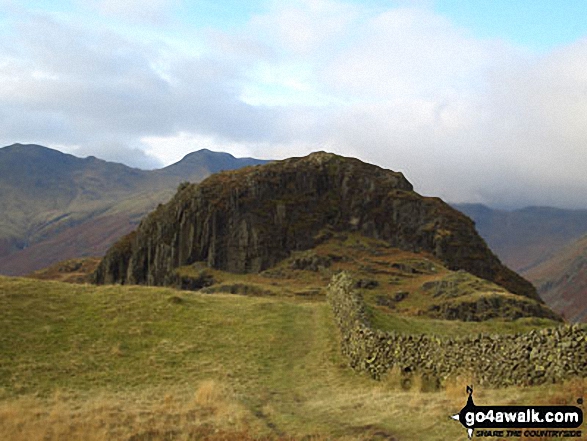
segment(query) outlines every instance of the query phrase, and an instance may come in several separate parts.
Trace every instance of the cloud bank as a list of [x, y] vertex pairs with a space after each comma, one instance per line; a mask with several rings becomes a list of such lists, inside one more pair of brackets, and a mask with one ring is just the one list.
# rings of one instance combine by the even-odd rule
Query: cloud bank
[[587, 116], [587, 39], [538, 55], [503, 41], [480, 40], [426, 6], [383, 8], [326, 0], [306, 0], [270, 3], [261, 14], [251, 16], [246, 25], [233, 30], [193, 29], [173, 13], [179, 3], [160, 0], [149, 3], [142, 16], [133, 15], [134, 1], [120, 9], [115, 2], [103, 1], [89, 4], [102, 17], [134, 18], [135, 33], [106, 19], [78, 21], [83, 8], [66, 15], [4, 7], [9, 20], [0, 35], [0, 143], [32, 142], [148, 168], [176, 161], [189, 152], [203, 147], [244, 156], [271, 158], [300, 156], [318, 149], [353, 156], [404, 173], [421, 193], [438, 196], [452, 202], [480, 202], [499, 207], [538, 205], [585, 208]]

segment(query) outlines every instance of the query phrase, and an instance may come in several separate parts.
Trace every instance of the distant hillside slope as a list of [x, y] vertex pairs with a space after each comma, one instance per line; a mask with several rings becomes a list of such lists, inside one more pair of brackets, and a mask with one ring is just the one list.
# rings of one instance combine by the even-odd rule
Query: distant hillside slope
[[160, 170], [150, 171], [140, 170], [90, 157], [83, 159], [41, 146], [16, 144], [0, 149], [0, 275], [22, 275], [68, 258], [103, 254], [113, 242], [133, 229], [144, 215], [172, 196], [181, 181], [197, 182], [219, 170], [229, 170], [253, 164], [267, 162], [249, 158], [237, 159], [228, 154], [202, 150], [190, 154], [177, 163]]
[[475, 230], [471, 220], [437, 198], [425, 198], [413, 191], [413, 187], [401, 174], [353, 159], [318, 151], [304, 158], [292, 158], [261, 166], [215, 174], [198, 185], [183, 186], [169, 203], [159, 207], [142, 221], [138, 229], [121, 240], [111, 248], [97, 270], [96, 278], [99, 283], [131, 283], [162, 285], [175, 283], [174, 268], [200, 261], [214, 268], [242, 273], [255, 272], [269, 268], [295, 251], [310, 249], [336, 231], [358, 232], [366, 236], [384, 240], [392, 246], [409, 251], [431, 253], [451, 269], [463, 269], [480, 277], [493, 281], [514, 293], [537, 299], [536, 291], [531, 284], [501, 264]]
[[587, 233], [587, 210], [567, 210], [548, 207], [529, 207], [513, 211], [497, 210], [478, 204], [453, 204], [454, 207], [474, 220], [478, 232], [487, 242], [490, 247], [506, 265], [522, 274], [553, 256], [564, 247]]
[[536, 286], [541, 297], [556, 311], [572, 322], [587, 322], [587, 235], [565, 247], [548, 260], [534, 267], [525, 274]]

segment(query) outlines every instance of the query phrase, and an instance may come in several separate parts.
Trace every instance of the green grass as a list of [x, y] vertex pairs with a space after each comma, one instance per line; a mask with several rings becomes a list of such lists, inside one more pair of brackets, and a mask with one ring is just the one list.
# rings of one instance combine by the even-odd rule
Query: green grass
[[[425, 394], [417, 388], [403, 391], [391, 372], [381, 383], [349, 369], [341, 350], [330, 307], [323, 301], [306, 302], [296, 297], [259, 297], [183, 292], [169, 289], [128, 286], [93, 286], [0, 277], [0, 438], [5, 439], [158, 439], [257, 439], [262, 436], [274, 439], [369, 439], [430, 440], [466, 440], [465, 430], [447, 417], [465, 404], [464, 386], [469, 379], [456, 380], [454, 388]], [[526, 396], [547, 398], [556, 389], [546, 387], [477, 392], [479, 397], [498, 405], [516, 397], [522, 405]]]
[[175, 383], [180, 370], [185, 381], [195, 381], [213, 376], [236, 375], [240, 378], [256, 378], [280, 360], [295, 359], [303, 349], [291, 344], [284, 336], [295, 335], [304, 336], [313, 310], [302, 304], [272, 301], [267, 299], [220, 295], [208, 296], [168, 289], [112, 286], [99, 288], [81, 285], [63, 285], [57, 282], [40, 283], [25, 279], [2, 279], [0, 286], [0, 307], [4, 312], [0, 324], [0, 383], [8, 394], [36, 392], [49, 395], [55, 388], [87, 389], [96, 387], [110, 389], [140, 387], [144, 384], [160, 384]]
[[373, 327], [386, 331], [394, 331], [409, 334], [432, 334], [444, 336], [462, 336], [480, 333], [497, 334], [510, 334], [530, 331], [536, 329], [558, 326], [560, 323], [547, 319], [533, 317], [523, 318], [513, 321], [507, 321], [495, 319], [478, 322], [466, 322], [455, 320], [442, 320], [423, 317], [412, 317], [390, 312], [384, 312], [377, 308], [368, 306], [368, 313]]

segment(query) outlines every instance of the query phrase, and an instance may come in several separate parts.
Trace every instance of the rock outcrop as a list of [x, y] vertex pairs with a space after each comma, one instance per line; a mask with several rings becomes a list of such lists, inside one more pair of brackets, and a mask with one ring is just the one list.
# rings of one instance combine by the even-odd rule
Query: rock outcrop
[[319, 151], [303, 158], [295, 158], [213, 175], [198, 185], [182, 185], [170, 203], [160, 206], [142, 221], [136, 232], [124, 238], [107, 253], [95, 274], [96, 283], [123, 283], [163, 285], [176, 283], [175, 268], [203, 260], [210, 267], [233, 272], [256, 272], [271, 267], [294, 251], [310, 249], [334, 232], [348, 231], [383, 240], [395, 247], [409, 251], [430, 253], [445, 263], [449, 269], [463, 269], [482, 278], [493, 281], [514, 293], [537, 299], [536, 291], [531, 284], [501, 264], [477, 233], [471, 220], [439, 199], [419, 196], [402, 174], [349, 158]]

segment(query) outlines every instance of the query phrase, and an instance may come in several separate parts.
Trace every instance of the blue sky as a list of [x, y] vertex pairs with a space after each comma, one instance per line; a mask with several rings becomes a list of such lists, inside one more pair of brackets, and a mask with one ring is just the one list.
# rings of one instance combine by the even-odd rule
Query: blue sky
[[478, 0], [470, 1], [454, 0], [440, 0], [434, 3], [434, 10], [441, 14], [445, 15], [458, 25], [470, 29], [478, 38], [499, 38], [527, 48], [531, 50], [540, 52], [550, 50], [558, 46], [568, 44], [587, 35], [587, 2], [576, 0], [547, 1], [543, 0]]
[[587, 208], [583, 195], [587, 190], [585, 143], [587, 130], [587, 1], [430, 0], [360, 1], [316, 0], [267, 1], [97, 0], [37, 1], [0, 0], [0, 146], [20, 142], [38, 143], [81, 156], [91, 155], [144, 168], [165, 166], [202, 147], [238, 155], [277, 159], [323, 149], [355, 157], [405, 173], [418, 191], [454, 202], [480, 202], [495, 206], [549, 205]]
[[[587, 35], [587, 2], [575, 0], [548, 1], [542, 0], [441, 0], [433, 1], [354, 0], [346, 2], [381, 11], [395, 7], [407, 7], [428, 8], [448, 18], [456, 25], [467, 29], [478, 38], [489, 38], [502, 39], [535, 51], [549, 50], [561, 45], [567, 44]], [[211, 27], [227, 31], [244, 26], [253, 15], [262, 13], [271, 7], [272, 1], [250, 1], [228, 0], [222, 1], [201, 0], [188, 2], [170, 1], [154, 2], [163, 10], [168, 6], [165, 14], [186, 25], [202, 28]], [[32, 9], [75, 14], [83, 12], [82, 2], [45, 0], [18, 3]]]

